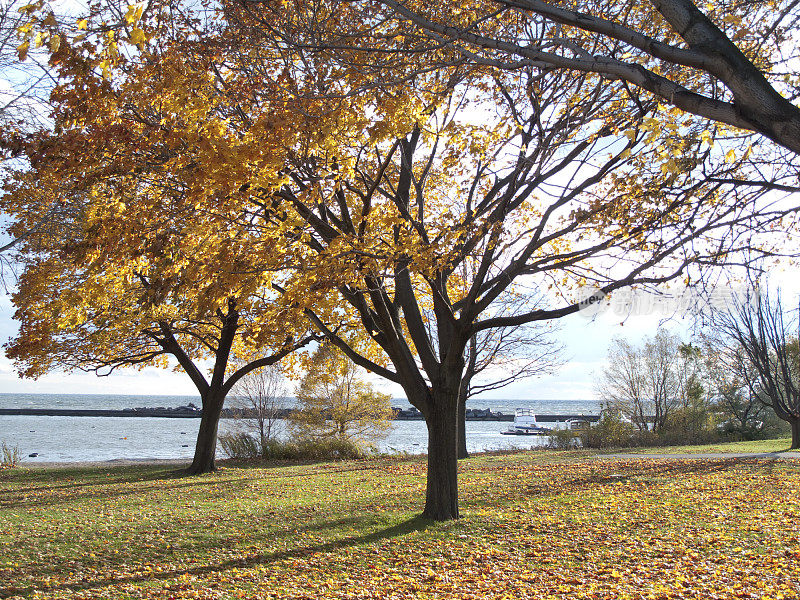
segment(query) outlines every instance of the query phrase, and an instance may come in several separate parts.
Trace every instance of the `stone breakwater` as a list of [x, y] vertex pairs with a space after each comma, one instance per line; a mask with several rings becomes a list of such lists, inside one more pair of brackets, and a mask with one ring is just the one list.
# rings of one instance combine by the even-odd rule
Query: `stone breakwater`
[[[17, 416], [56, 416], [79, 417], [149, 417], [172, 418], [198, 418], [202, 416], [202, 410], [192, 405], [173, 408], [160, 407], [152, 408], [131, 408], [115, 410], [109, 409], [72, 409], [50, 408], [24, 408], [0, 409], [0, 415]], [[494, 412], [489, 409], [467, 409], [466, 419], [470, 421], [514, 421], [514, 415], [500, 412]], [[537, 422], [552, 423], [578, 419], [594, 423], [600, 418], [596, 415], [574, 414], [537, 414]], [[416, 408], [406, 409], [393, 407], [394, 418], [398, 420], [423, 420], [423, 415]], [[252, 410], [233, 408], [227, 408], [222, 411], [222, 418], [254, 418], [257, 414]], [[275, 418], [287, 418], [294, 409], [281, 408], [275, 410]]]
[[183, 418], [198, 418], [202, 416], [202, 410], [196, 408], [192, 409], [185, 407], [172, 408], [158, 407], [153, 408], [105, 409], [72, 409], [50, 408], [26, 408], [0, 409], [0, 415], [15, 416], [56, 416], [79, 417], [160, 417]]

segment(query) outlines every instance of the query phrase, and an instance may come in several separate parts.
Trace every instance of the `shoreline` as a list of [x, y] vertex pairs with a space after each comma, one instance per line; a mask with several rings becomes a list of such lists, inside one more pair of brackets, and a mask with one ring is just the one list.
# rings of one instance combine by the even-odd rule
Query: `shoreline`
[[[587, 458], [612, 461], [639, 460], [677, 460], [681, 461], [692, 460], [738, 459], [775, 460], [780, 459], [792, 461], [800, 461], [800, 451], [782, 450], [778, 451], [754, 452], [688, 452], [626, 452], [622, 449], [618, 452], [605, 452], [595, 449], [560, 450], [542, 446], [530, 448], [511, 448], [471, 452], [469, 456], [505, 454], [514, 454], [522, 452], [549, 452], [558, 453], [562, 452], [577, 453]], [[37, 469], [68, 469], [131, 466], [190, 466], [192, 458], [180, 459], [118, 458], [102, 461], [78, 461], [26, 463], [22, 462], [15, 468], [22, 469], [30, 468]], [[222, 457], [217, 459], [218, 465], [223, 467], [234, 458]], [[397, 456], [414, 457], [425, 456], [425, 453], [415, 454], [397, 453]]]
[[[157, 408], [95, 409], [29, 408], [0, 408], [0, 416], [68, 417], [89, 418], [113, 418], [117, 417], [136, 418], [198, 419], [202, 417], [202, 410], [182, 407], [176, 408]], [[552, 413], [536, 412], [536, 420], [546, 423], [557, 423], [576, 420], [591, 423], [599, 421], [599, 415], [583, 413]], [[493, 412], [489, 409], [468, 409], [465, 419], [469, 421], [498, 422], [511, 422], [515, 420], [515, 415], [501, 412]], [[393, 406], [394, 415], [392, 420], [401, 421], [421, 421], [425, 418], [416, 409], [404, 410]], [[241, 409], [225, 408], [220, 415], [220, 419], [231, 419], [252, 418], [256, 416], [254, 412]], [[288, 418], [295, 409], [282, 408], [277, 410], [276, 418], [282, 420]]]
[[[56, 461], [38, 462], [27, 462], [23, 459], [15, 468], [33, 468], [37, 469], [44, 468], [60, 469], [94, 467], [138, 466], [187, 466], [192, 463], [192, 458], [182, 459], [128, 458], [118, 458], [107, 460], [68, 461], [60, 462]], [[224, 461], [228, 459], [220, 459], [220, 461]]]

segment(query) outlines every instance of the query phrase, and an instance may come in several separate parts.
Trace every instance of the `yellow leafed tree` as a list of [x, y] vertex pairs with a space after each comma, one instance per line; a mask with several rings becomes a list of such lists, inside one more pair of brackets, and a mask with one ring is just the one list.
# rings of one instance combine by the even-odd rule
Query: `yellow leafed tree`
[[363, 445], [380, 439], [388, 433], [393, 415], [389, 395], [375, 391], [370, 383], [364, 380], [355, 364], [330, 343], [323, 343], [311, 357], [308, 370], [296, 391], [298, 409], [291, 414], [292, 431], [301, 439], [331, 438]]

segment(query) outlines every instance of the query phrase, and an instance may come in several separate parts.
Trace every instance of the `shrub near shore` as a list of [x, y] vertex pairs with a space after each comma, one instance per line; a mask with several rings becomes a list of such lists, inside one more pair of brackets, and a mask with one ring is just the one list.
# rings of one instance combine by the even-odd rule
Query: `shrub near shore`
[[800, 573], [800, 467], [796, 462], [716, 460], [682, 461], [598, 461], [577, 453], [529, 452], [480, 456], [461, 462], [463, 520], [439, 524], [415, 518], [425, 483], [425, 460], [388, 458], [309, 465], [227, 468], [210, 475], [182, 479], [159, 467], [10, 470], [0, 474], [0, 597], [51, 598], [481, 598], [799, 598]]
[[224, 453], [230, 458], [247, 460], [251, 459], [272, 460], [324, 460], [355, 459], [364, 458], [370, 454], [367, 448], [361, 446], [350, 440], [332, 439], [326, 439], [291, 441], [285, 441], [269, 438], [262, 441], [251, 435], [241, 432], [220, 436], [220, 444]]
[[21, 457], [17, 446], [9, 446], [4, 442], [0, 442], [0, 470], [10, 468], [15, 468], [20, 464]]

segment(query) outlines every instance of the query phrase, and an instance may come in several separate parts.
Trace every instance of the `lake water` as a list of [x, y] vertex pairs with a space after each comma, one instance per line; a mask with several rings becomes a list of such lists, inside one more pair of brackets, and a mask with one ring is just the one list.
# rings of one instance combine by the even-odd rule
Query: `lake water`
[[[126, 417], [78, 417], [0, 416], [0, 441], [18, 449], [25, 462], [61, 462], [104, 461], [118, 459], [191, 459], [200, 419], [181, 419]], [[137, 407], [175, 407], [193, 402], [199, 405], [199, 398], [192, 396], [52, 395], [48, 394], [0, 394], [0, 408], [76, 408], [119, 409]], [[499, 433], [508, 428], [509, 422], [487, 421], [467, 421], [467, 445], [471, 452], [499, 449], [536, 447], [547, 443], [547, 438], [506, 436]], [[474, 408], [489, 408], [512, 415], [516, 407], [531, 408], [540, 414], [599, 414], [598, 401], [494, 400], [477, 400], [469, 404]], [[427, 434], [424, 421], [393, 421], [390, 433], [377, 446], [382, 451], [425, 453], [427, 448]], [[222, 419], [221, 434], [236, 426], [234, 420]], [[406, 400], [395, 400], [393, 406], [409, 407]], [[285, 406], [293, 406], [293, 399], [287, 399]], [[33, 452], [39, 456], [29, 457]]]

